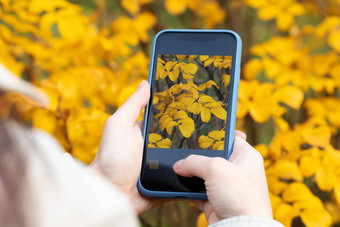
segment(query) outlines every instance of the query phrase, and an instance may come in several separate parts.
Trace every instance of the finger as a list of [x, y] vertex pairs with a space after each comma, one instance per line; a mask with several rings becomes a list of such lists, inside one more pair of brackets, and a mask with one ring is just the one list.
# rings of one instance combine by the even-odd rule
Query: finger
[[204, 156], [196, 155], [191, 155], [184, 159], [179, 161], [174, 164], [173, 168], [176, 173], [177, 174], [186, 177], [190, 177], [195, 176], [200, 178], [204, 180], [207, 180], [214, 177], [217, 174], [224, 171], [223, 169], [226, 167], [230, 166], [230, 163], [226, 160], [222, 158], [213, 158]]
[[141, 131], [143, 127], [143, 123], [144, 123], [142, 119], [141, 121], [137, 121], [136, 123], [137, 125], [140, 129]]
[[256, 163], [263, 162], [263, 159], [260, 153], [256, 150], [248, 143], [244, 140], [239, 137], [235, 137], [233, 152], [230, 157], [229, 161], [233, 163], [237, 162], [238, 163], [244, 165], [241, 163], [246, 163], [245, 165], [249, 164], [249, 162]]
[[148, 82], [143, 80], [137, 89], [135, 93], [131, 95], [127, 101], [119, 108], [113, 116], [115, 119], [119, 119], [120, 122], [132, 123], [133, 125], [141, 112], [148, 102], [150, 97], [150, 86]]
[[243, 139], [244, 140], [248, 139], [247, 138], [247, 136], [244, 132], [237, 130], [235, 130], [235, 137], [239, 137]]

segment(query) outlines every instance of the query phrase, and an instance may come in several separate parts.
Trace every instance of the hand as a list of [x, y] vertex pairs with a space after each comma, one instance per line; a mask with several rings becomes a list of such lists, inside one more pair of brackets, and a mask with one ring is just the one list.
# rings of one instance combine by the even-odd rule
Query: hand
[[142, 122], [136, 122], [136, 120], [143, 108], [145, 107], [149, 100], [150, 94], [150, 87], [147, 81], [143, 81], [139, 86], [137, 90], [107, 121], [104, 128], [98, 152], [93, 162], [89, 167], [102, 175], [118, 187], [129, 199], [137, 214], [140, 214], [160, 204], [164, 200], [158, 199], [154, 199], [152, 200], [142, 196], [137, 189], [137, 183], [141, 169], [143, 145], [142, 131], [141, 133]]
[[196, 205], [203, 211], [209, 224], [212, 224], [218, 221], [235, 216], [244, 215], [251, 215], [264, 216], [272, 218], [272, 211], [268, 191], [266, 177], [263, 163], [263, 159], [260, 153], [258, 152], [245, 141], [246, 135], [240, 131], [236, 131], [234, 146], [232, 154], [229, 161], [222, 158], [212, 158], [195, 155], [191, 155], [186, 158], [175, 163], [173, 169], [179, 175], [189, 177], [196, 176], [202, 178], [205, 182], [207, 191], [208, 201], [195, 201]]

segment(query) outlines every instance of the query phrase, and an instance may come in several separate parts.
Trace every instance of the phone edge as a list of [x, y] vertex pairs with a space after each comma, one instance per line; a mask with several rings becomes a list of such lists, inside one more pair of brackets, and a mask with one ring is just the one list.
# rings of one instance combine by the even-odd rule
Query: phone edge
[[[161, 31], [156, 34], [153, 40], [152, 49], [152, 53], [150, 61], [148, 81], [151, 86], [152, 82], [152, 75], [154, 66], [155, 52], [158, 37], [162, 34], [168, 32], [200, 32], [227, 33], [231, 34], [235, 37], [236, 41], [235, 66], [234, 80], [233, 84], [232, 103], [230, 121], [228, 123], [232, 133], [229, 133], [227, 145], [227, 155], [226, 159], [228, 160], [232, 152], [233, 148], [235, 133], [236, 116], [238, 91], [240, 76], [241, 59], [242, 49], [242, 41], [239, 35], [235, 32], [231, 30], [220, 30], [198, 29], [166, 29]], [[143, 187], [141, 183], [141, 173], [139, 174], [137, 185], [138, 191], [143, 195], [150, 198], [168, 198], [187, 199], [191, 199], [208, 200], [206, 193], [176, 192], [151, 191]], [[146, 126], [147, 122], [144, 120], [142, 132], [143, 140], [145, 140]], [[149, 102], [145, 108], [144, 119], [146, 119], [148, 115], [149, 109]], [[144, 149], [145, 141], [143, 147], [143, 157], [144, 155]]]

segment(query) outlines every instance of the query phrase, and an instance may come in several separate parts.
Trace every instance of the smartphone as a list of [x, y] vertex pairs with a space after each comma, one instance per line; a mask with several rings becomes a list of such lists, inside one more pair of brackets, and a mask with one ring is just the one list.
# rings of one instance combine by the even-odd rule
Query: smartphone
[[163, 30], [156, 35], [153, 41], [153, 47], [148, 80], [151, 86], [151, 98], [145, 110], [143, 129], [144, 146], [141, 172], [137, 186], [140, 192], [146, 197], [169, 198], [207, 199], [204, 181], [197, 177], [184, 177], [176, 175], [173, 169], [174, 163], [192, 154], [202, 155], [212, 157], [222, 157], [228, 159], [232, 152], [234, 137], [240, 68], [241, 50], [242, 43], [238, 34], [229, 30]]

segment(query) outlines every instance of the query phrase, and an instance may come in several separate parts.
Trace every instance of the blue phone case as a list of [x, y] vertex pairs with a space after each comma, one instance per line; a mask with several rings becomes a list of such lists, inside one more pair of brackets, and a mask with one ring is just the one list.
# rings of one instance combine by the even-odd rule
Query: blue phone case
[[[233, 91], [231, 95], [232, 97], [230, 116], [227, 125], [230, 130], [228, 139], [226, 137], [227, 145], [227, 161], [232, 153], [233, 148], [235, 132], [236, 113], [237, 107], [238, 93], [238, 89], [240, 77], [241, 58], [242, 42], [240, 36], [236, 32], [229, 30], [212, 30], [190, 29], [167, 29], [161, 31], [157, 33], [153, 40], [152, 53], [151, 60], [149, 68], [149, 75], [148, 82], [152, 85], [152, 78], [154, 65], [154, 61], [157, 56], [155, 56], [155, 50], [158, 37], [162, 34], [166, 32], [191, 32], [214, 33], [228, 33], [234, 36], [236, 40], [235, 70], [234, 77], [231, 78], [232, 90]], [[179, 198], [192, 199], [207, 200], [207, 196], [206, 193], [188, 192], [177, 192], [157, 191], [153, 191], [146, 189], [142, 186], [140, 176], [137, 185], [139, 192], [143, 195], [147, 197], [158, 198]], [[144, 122], [142, 135], [145, 142], [146, 135], [146, 126], [147, 122], [145, 120]], [[148, 114], [148, 105], [145, 109], [144, 119], [147, 119]]]

